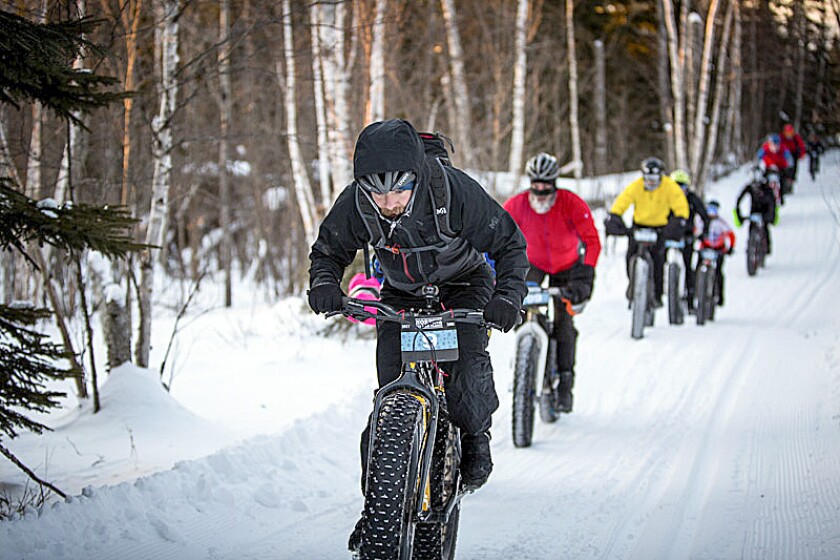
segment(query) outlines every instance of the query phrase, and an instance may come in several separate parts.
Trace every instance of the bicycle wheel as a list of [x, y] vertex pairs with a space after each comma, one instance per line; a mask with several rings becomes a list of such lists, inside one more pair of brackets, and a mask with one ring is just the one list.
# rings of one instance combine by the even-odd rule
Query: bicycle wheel
[[714, 322], [719, 292], [717, 282], [717, 269], [712, 269], [709, 273], [709, 277], [707, 290], [710, 292], [708, 299], [708, 306], [707, 319]]
[[648, 285], [649, 279], [648, 263], [644, 259], [638, 258], [634, 258], [634, 262], [632, 278], [633, 287], [631, 336], [635, 339], [639, 339], [643, 337], [645, 323], [649, 289]]
[[683, 324], [683, 316], [681, 304], [680, 283], [680, 269], [679, 265], [675, 263], [671, 263], [668, 267], [668, 302], [669, 324]]
[[707, 286], [709, 280], [708, 277], [708, 267], [705, 265], [701, 265], [698, 270], [696, 276], [696, 287], [695, 292], [697, 299], [697, 303], [695, 315], [696, 317], [697, 325], [704, 325], [707, 317], [708, 301], [709, 300]]
[[768, 238], [766, 232], [762, 229], [760, 232], [759, 255], [758, 263], [759, 267], [764, 268], [767, 254], [768, 250]]
[[540, 340], [533, 334], [524, 334], [518, 341], [515, 363], [513, 394], [512, 429], [513, 442], [516, 447], [527, 447], [531, 445], [533, 433], [535, 398], [536, 389], [535, 384], [540, 352]]
[[[449, 421], [446, 413], [442, 412], [439, 422], [430, 476], [429, 501], [433, 514], [441, 514], [444, 509], [457, 496], [457, 470], [460, 463], [459, 432]], [[418, 523], [415, 529], [412, 560], [453, 560], [460, 516], [460, 504], [456, 503], [447, 520]]]
[[749, 234], [747, 250], [747, 270], [749, 276], [753, 276], [756, 274], [760, 260], [760, 234], [755, 226], [751, 225]]
[[376, 435], [372, 443], [368, 467], [368, 475], [359, 553], [360, 560], [408, 560], [411, 556], [414, 529], [412, 518], [416, 503], [418, 472], [424, 436], [425, 414], [423, 404], [412, 394], [399, 392], [386, 396], [375, 424]]
[[543, 378], [543, 385], [539, 399], [539, 410], [541, 420], [546, 423], [555, 423], [559, 417], [559, 408], [555, 388], [559, 381], [558, 377], [559, 373], [554, 369], [557, 362], [557, 345], [555, 340], [549, 339], [545, 368]]

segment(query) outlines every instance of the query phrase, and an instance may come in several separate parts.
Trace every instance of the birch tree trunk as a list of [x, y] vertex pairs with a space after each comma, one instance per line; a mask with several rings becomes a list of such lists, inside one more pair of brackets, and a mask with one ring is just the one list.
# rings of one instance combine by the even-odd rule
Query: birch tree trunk
[[454, 96], [454, 100], [456, 122], [454, 123], [458, 140], [458, 148], [463, 156], [463, 161], [465, 166], [474, 168], [476, 163], [471, 133], [470, 99], [466, 82], [463, 58], [463, 54], [458, 26], [454, 0], [441, 0], [442, 12], [447, 35], [447, 42], [450, 60], [450, 75]]
[[529, 0], [518, 0], [515, 35], [515, 59], [513, 80], [511, 147], [508, 170], [517, 185], [523, 159], [524, 129], [525, 84], [527, 68], [526, 44], [527, 38], [527, 21], [529, 5]]
[[385, 112], [384, 103], [384, 85], [385, 81], [384, 58], [384, 40], [386, 0], [376, 0], [375, 11], [375, 17], [372, 28], [373, 37], [371, 50], [370, 65], [369, 108], [367, 123], [375, 122], [383, 120]]
[[137, 364], [141, 367], [148, 367], [151, 341], [151, 309], [156, 258], [163, 244], [165, 236], [172, 168], [173, 130], [173, 118], [175, 114], [178, 89], [176, 74], [179, 62], [179, 21], [180, 9], [179, 0], [156, 0], [154, 8], [157, 25], [155, 51], [160, 63], [159, 110], [152, 123], [154, 167], [152, 183], [152, 197], [145, 243], [152, 246], [142, 252], [140, 260], [141, 276], [139, 290], [140, 327], [135, 351]]
[[697, 109], [695, 118], [694, 135], [692, 143], [691, 170], [696, 175], [700, 172], [701, 160], [706, 137], [706, 128], [705, 124], [711, 74], [712, 51], [715, 43], [715, 36], [714, 31], [716, 15], [720, 0], [711, 0], [707, 17], [703, 54], [700, 71], [700, 81], [697, 99]]
[[663, 9], [668, 37], [668, 48], [671, 65], [671, 86], [674, 102], [674, 131], [676, 167], [685, 169], [687, 166], [684, 117], [685, 112], [684, 101], [683, 73], [678, 54], [678, 38], [672, 0], [663, 0]]
[[733, 7], [731, 2], [725, 18], [716, 71], [716, 83], [714, 100], [708, 134], [708, 140], [703, 161], [699, 173], [699, 185], [698, 196], [702, 197], [704, 192], [706, 180], [709, 175], [716, 148], [718, 130], [725, 92], [728, 59], [727, 55], [731, 32], [733, 13]]
[[232, 266], [231, 235], [230, 227], [231, 215], [230, 176], [229, 172], [230, 150], [229, 130], [232, 117], [232, 94], [230, 68], [230, 60], [232, 51], [230, 34], [231, 26], [230, 18], [231, 12], [230, 0], [220, 0], [219, 9], [219, 37], [220, 45], [218, 53], [219, 89], [219, 103], [220, 111], [219, 134], [220, 138], [219, 145], [218, 163], [219, 171], [219, 214], [221, 234], [220, 245], [220, 262], [224, 275], [224, 289], [225, 307], [232, 307], [232, 285], [231, 270]]
[[310, 19], [314, 98], [317, 134], [318, 166], [318, 177], [320, 189], [320, 202], [322, 207], [326, 207], [332, 201], [329, 171], [329, 149], [327, 137], [327, 128], [322, 67], [323, 54], [320, 47], [319, 30], [321, 24], [318, 4], [311, 4], [310, 9]]
[[731, 0], [733, 12], [732, 63], [729, 100], [722, 153], [728, 156], [734, 156], [734, 163], [738, 164], [742, 162], [743, 152], [742, 143], [743, 133], [742, 129], [741, 104], [743, 83], [742, 48], [742, 27], [740, 11], [740, 0]]
[[[660, 113], [665, 140], [666, 152], [665, 161], [667, 168], [674, 169], [675, 159], [673, 113], [674, 109], [672, 96], [670, 91], [669, 68], [668, 39], [663, 9], [662, 0], [657, 0], [657, 7], [658, 22], [657, 27], [657, 42], [658, 46], [657, 61], [657, 81], [660, 99]], [[599, 56], [603, 59], [603, 46], [600, 53], [596, 50], [595, 56], [596, 62], [596, 84], [598, 79], [598, 72]]]
[[281, 88], [284, 92], [287, 129], [287, 142], [291, 161], [296, 198], [304, 230], [307, 246], [315, 241], [317, 218], [314, 197], [299, 143], [297, 129], [297, 112], [295, 102], [296, 83], [295, 74], [295, 59], [292, 18], [290, 0], [282, 0], [284, 40], [285, 78], [278, 59], [277, 74], [281, 82]]
[[[53, 196], [60, 205], [67, 200], [72, 200], [72, 194], [70, 190], [74, 181], [72, 176], [73, 170], [73, 157], [77, 161], [83, 160], [79, 155], [79, 151], [81, 132], [81, 126], [75, 122], [67, 122], [67, 142], [64, 149]], [[84, 67], [84, 49], [74, 60], [72, 65], [74, 69], [80, 69]], [[86, 14], [86, 0], [79, 0], [76, 5], [79, 18], [84, 18]], [[84, 117], [81, 112], [75, 111], [72, 115], [81, 122]]]
[[578, 79], [576, 58], [574, 24], [574, 0], [566, 0], [566, 19], [568, 64], [569, 68], [570, 116], [570, 124], [572, 140], [572, 147], [574, 170], [574, 174], [576, 181], [576, 191], [580, 192], [579, 184], [582, 173], [582, 161], [578, 109], [579, 102], [578, 95]]
[[351, 63], [345, 59], [345, 26], [346, 14], [345, 3], [340, 0], [334, 0], [330, 2], [322, 2], [315, 5], [321, 24], [318, 29], [322, 58], [322, 64], [328, 123], [327, 127], [330, 167], [333, 179], [333, 189], [330, 200], [335, 200], [342, 188], [352, 181], [352, 145], [350, 137], [348, 88]]
[[595, 67], [595, 118], [596, 122], [594, 151], [595, 157], [594, 175], [605, 174], [608, 170], [607, 163], [608, 151], [607, 147], [606, 92], [605, 59], [604, 44], [602, 40], [595, 40], [594, 45]]
[[697, 91], [698, 81], [697, 72], [698, 66], [697, 53], [702, 51], [702, 45], [698, 45], [701, 36], [702, 20], [699, 14], [690, 10], [690, 1], [688, 0], [682, 4], [681, 25], [681, 57], [686, 95], [686, 136], [689, 147], [694, 137], [694, 124], [697, 108]]

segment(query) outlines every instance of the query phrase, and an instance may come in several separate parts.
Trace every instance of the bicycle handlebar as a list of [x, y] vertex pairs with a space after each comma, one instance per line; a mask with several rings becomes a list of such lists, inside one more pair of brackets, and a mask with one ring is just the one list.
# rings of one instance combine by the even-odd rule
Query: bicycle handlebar
[[[371, 318], [379, 320], [401, 323], [406, 317], [416, 316], [423, 317], [424, 313], [399, 311], [386, 304], [376, 300], [363, 300], [344, 296], [342, 300], [342, 309], [324, 314], [328, 317], [340, 314], [360, 320]], [[485, 321], [482, 310], [462, 308], [455, 308], [432, 313], [430, 315], [449, 315], [455, 322], [479, 325], [502, 330], [499, 326]], [[364, 308], [375, 308], [379, 313], [374, 313]]]

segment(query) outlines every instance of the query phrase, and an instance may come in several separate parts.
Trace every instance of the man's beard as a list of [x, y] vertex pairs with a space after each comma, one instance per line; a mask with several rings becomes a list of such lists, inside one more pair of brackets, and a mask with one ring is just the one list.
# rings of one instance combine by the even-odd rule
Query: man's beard
[[400, 206], [390, 209], [380, 209], [380, 213], [385, 217], [391, 219], [396, 218], [403, 214], [405, 210], [405, 206]]

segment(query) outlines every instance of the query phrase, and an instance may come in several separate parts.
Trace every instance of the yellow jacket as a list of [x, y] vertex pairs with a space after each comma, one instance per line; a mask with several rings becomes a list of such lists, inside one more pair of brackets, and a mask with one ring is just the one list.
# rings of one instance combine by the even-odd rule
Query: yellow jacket
[[609, 212], [622, 216], [632, 203], [634, 207], [633, 216], [633, 222], [642, 226], [659, 227], [667, 225], [669, 216], [672, 211], [675, 216], [688, 219], [689, 215], [689, 206], [685, 195], [678, 184], [665, 174], [662, 179], [659, 187], [652, 191], [644, 189], [644, 181], [641, 176], [628, 185], [615, 201]]

